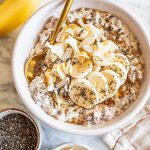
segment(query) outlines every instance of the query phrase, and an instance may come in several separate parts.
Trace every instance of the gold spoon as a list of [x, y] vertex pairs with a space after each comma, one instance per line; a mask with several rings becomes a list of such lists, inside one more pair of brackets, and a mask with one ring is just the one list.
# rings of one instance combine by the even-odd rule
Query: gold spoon
[[[45, 56], [46, 52], [47, 51], [45, 51], [41, 53], [33, 56], [28, 59], [25, 65], [25, 76], [29, 83], [33, 80], [34, 76], [34, 70], [35, 66], [39, 60], [40, 60]], [[50, 43], [53, 44], [54, 44], [56, 38], [60, 30], [62, 25], [64, 22], [69, 11], [74, 0], [67, 0], [61, 15], [56, 27], [50, 40]]]

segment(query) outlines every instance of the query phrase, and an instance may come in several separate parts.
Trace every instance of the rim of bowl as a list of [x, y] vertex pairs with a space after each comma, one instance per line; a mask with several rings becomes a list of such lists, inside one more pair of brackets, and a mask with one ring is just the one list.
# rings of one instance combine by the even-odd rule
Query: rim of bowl
[[[73, 128], [70, 129], [65, 127], [59, 126], [54, 125], [49, 123], [41, 117], [38, 116], [36, 112], [32, 109], [32, 106], [31, 106], [26, 103], [25, 102], [25, 97], [22, 96], [22, 93], [20, 88], [19, 87], [19, 82], [17, 82], [17, 78], [15, 74], [15, 65], [14, 60], [17, 44], [19, 40], [19, 38], [23, 30], [23, 27], [22, 29], [17, 38], [14, 46], [12, 58], [12, 69], [13, 77], [16, 89], [22, 100], [25, 105], [26, 105], [30, 112], [44, 123], [45, 123], [49, 126], [58, 130], [61, 131], [73, 134], [84, 135], [100, 135], [116, 129], [122, 126], [132, 119], [137, 113], [141, 110], [148, 99], [150, 90], [150, 86], [149, 84], [141, 101], [139, 101], [139, 102], [135, 109], [132, 110], [128, 116], [127, 115], [120, 119], [114, 123], [106, 127], [102, 127], [90, 130], [80, 130]], [[139, 27], [143, 33], [148, 44], [148, 47], [150, 47], [150, 43], [149, 38], [147, 31], [144, 26], [134, 14], [127, 8], [118, 2], [117, 2], [113, 0], [91, 0], [96, 2], [101, 1], [105, 1], [105, 3], [110, 3], [108, 4], [114, 5], [119, 8], [123, 10], [123, 12], [132, 18]], [[55, 1], [51, 1], [37, 10], [28, 20], [24, 25], [24, 26], [22, 27], [27, 26], [28, 22], [28, 21], [32, 20], [32, 17], [36, 15], [40, 11], [42, 11], [42, 9], [52, 4]], [[59, 0], [57, 1], [64, 2], [63, 0]]]
[[91, 148], [84, 144], [82, 144], [74, 142], [67, 142], [69, 143], [65, 143], [60, 145], [53, 149], [54, 150], [62, 150], [62, 148], [68, 148], [70, 146], [78, 146], [82, 148], [86, 148], [88, 150], [93, 150]]
[[[17, 113], [23, 115], [29, 119], [33, 124], [36, 129], [37, 135], [37, 142], [35, 150], [38, 150], [40, 145], [40, 139], [41, 141], [40, 137], [41, 133], [40, 135], [39, 124], [37, 124], [37, 122], [29, 115], [30, 114], [25, 111], [18, 108], [8, 107], [9, 108], [5, 108], [0, 110], [0, 114], [3, 113], [10, 111], [11, 113], [4, 115], [2, 118], [5, 116], [9, 115], [10, 114]], [[13, 111], [17, 111], [18, 112], [13, 112]]]

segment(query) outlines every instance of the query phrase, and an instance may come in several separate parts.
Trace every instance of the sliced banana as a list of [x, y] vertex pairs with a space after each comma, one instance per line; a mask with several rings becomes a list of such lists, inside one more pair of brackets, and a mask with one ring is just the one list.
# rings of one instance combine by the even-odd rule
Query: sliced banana
[[120, 79], [118, 74], [111, 70], [105, 70], [100, 72], [106, 77], [108, 84], [108, 93], [107, 98], [109, 98], [113, 96], [117, 91], [120, 86]]
[[93, 60], [95, 64], [96, 62], [96, 64], [101, 66], [105, 66], [109, 65], [110, 61], [103, 61], [103, 59], [99, 57], [95, 56], [93, 56]]
[[79, 63], [74, 64], [70, 66], [70, 68], [69, 72], [71, 76], [71, 77], [76, 78], [82, 78], [86, 77], [89, 73], [91, 73], [93, 66], [93, 65], [91, 60], [85, 60], [83, 64]]
[[66, 72], [65, 74], [64, 67], [65, 63], [60, 63], [62, 64], [54, 64], [53, 69], [52, 67], [52, 72], [58, 77], [62, 79], [64, 79], [66, 76]]
[[102, 102], [107, 98], [108, 92], [108, 85], [106, 77], [101, 73], [97, 71], [95, 71], [91, 73], [87, 78], [94, 86], [96, 89], [98, 93], [99, 100], [98, 103]]
[[121, 85], [126, 81], [127, 77], [127, 71], [124, 66], [120, 63], [116, 62], [111, 62], [109, 65], [104, 67], [104, 71], [106, 69], [112, 70], [118, 74], [119, 74], [120, 79], [120, 83]]
[[97, 103], [98, 99], [98, 94], [95, 88], [91, 83], [91, 82], [84, 78], [82, 79], [74, 79], [72, 80], [70, 85], [69, 88], [69, 96], [72, 102], [74, 102], [74, 103], [87, 109], [91, 108]]
[[128, 59], [125, 55], [117, 53], [116, 52], [114, 59], [113, 58], [114, 62], [119, 62], [120, 63], [126, 68], [127, 72], [128, 72], [130, 64], [129, 60]]
[[94, 53], [93, 51], [93, 56], [98, 56], [99, 57], [103, 55], [105, 53], [110, 51], [114, 51], [118, 49], [118, 46], [113, 42], [109, 40], [107, 40], [99, 44], [97, 49], [95, 49]]

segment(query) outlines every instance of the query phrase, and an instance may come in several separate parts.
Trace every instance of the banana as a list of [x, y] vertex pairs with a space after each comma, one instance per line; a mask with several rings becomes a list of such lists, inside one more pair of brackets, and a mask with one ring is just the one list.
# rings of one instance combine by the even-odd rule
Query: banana
[[71, 76], [71, 77], [76, 78], [82, 78], [86, 77], [89, 73], [91, 73], [93, 66], [93, 65], [91, 60], [85, 60], [83, 64], [79, 63], [74, 64], [70, 66], [70, 68], [69, 72]]
[[101, 73], [97, 71], [95, 71], [91, 73], [87, 78], [94, 86], [96, 89], [98, 93], [99, 100], [98, 103], [102, 102], [108, 97], [106, 97], [108, 94], [108, 85], [106, 77]]
[[96, 103], [97, 105], [98, 98], [98, 94], [95, 88], [92, 84], [91, 82], [84, 78], [82, 79], [74, 79], [72, 80], [70, 85], [69, 86], [69, 96], [72, 102], [73, 102], [78, 105], [87, 109], [92, 108]]
[[126, 69], [128, 73], [129, 69], [130, 63], [128, 59], [125, 55], [117, 53], [116, 52], [114, 59], [113, 58], [114, 62], [118, 62], [121, 63]]
[[31, 16], [31, 15], [37, 8], [39, 6], [40, 0], [14, 0], [16, 1], [9, 0], [5, 0], [0, 3], [0, 35], [4, 35], [4, 34], [9, 32], [17, 27], [24, 22], [25, 22], [26, 19]]
[[93, 57], [93, 61], [97, 64], [102, 66], [106, 66], [111, 62], [112, 62], [115, 56], [114, 51], [118, 49], [117, 45], [113, 42], [109, 40], [105, 41], [104, 42], [99, 44], [97, 48], [94, 48]]
[[95, 56], [93, 56], [93, 59], [94, 63], [100, 66], [105, 66], [109, 65], [110, 61], [103, 61], [102, 58]]
[[111, 70], [105, 70], [100, 72], [106, 77], [108, 84], [108, 91], [107, 98], [109, 98], [113, 96], [117, 91], [120, 86], [120, 79], [118, 74]]
[[64, 68], [64, 65], [66, 64], [62, 63], [60, 64], [54, 64], [53, 68], [52, 69], [52, 73], [56, 75], [58, 77], [62, 79], [65, 79], [66, 75]]
[[95, 56], [99, 57], [103, 55], [103, 54], [107, 52], [108, 54], [109, 51], [113, 52], [118, 49], [118, 46], [113, 42], [109, 40], [107, 40], [99, 44], [97, 49], [95, 49], [94, 53], [93, 51], [93, 56]]
[[127, 71], [124, 66], [120, 63], [116, 62], [111, 62], [109, 65], [104, 67], [103, 69], [106, 70], [104, 69], [112, 70], [118, 74], [120, 78], [120, 82], [121, 86], [126, 80], [127, 76]]

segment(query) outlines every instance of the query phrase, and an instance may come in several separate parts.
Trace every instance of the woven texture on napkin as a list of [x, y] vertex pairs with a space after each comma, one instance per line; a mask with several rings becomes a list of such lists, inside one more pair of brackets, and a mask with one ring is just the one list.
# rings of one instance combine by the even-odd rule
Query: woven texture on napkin
[[114, 131], [108, 133], [104, 135], [103, 139], [106, 144], [113, 150], [150, 150], [150, 99], [149, 101], [138, 115], [133, 119], [125, 126], [121, 128]]

